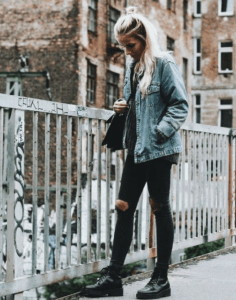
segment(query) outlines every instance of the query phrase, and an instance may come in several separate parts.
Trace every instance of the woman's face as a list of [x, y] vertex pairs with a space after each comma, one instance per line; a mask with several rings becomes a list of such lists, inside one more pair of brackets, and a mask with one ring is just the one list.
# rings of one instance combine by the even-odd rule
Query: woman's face
[[126, 55], [130, 55], [135, 61], [138, 61], [140, 58], [145, 48], [145, 43], [141, 41], [141, 40], [131, 36], [120, 35], [122, 36], [119, 36], [118, 41], [121, 46], [124, 47]]

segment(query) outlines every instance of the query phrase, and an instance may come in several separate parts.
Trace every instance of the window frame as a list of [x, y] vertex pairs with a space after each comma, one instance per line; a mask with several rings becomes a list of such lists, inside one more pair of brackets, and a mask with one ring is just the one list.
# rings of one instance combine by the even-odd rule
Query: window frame
[[[108, 93], [109, 91], [109, 86], [113, 86], [113, 88], [116, 87], [117, 89], [117, 93], [116, 97], [113, 93], [112, 98], [116, 100], [119, 98], [119, 88], [120, 74], [112, 71], [111, 70], [107, 70], [106, 79], [106, 108], [109, 109], [113, 109], [113, 107], [114, 101], [111, 107], [110, 104], [110, 100], [109, 102], [110, 98]], [[117, 83], [112, 82], [108, 81], [109, 73], [111, 73], [113, 75], [117, 75], [118, 81], [117, 79]]]
[[[86, 102], [89, 104], [95, 104], [96, 102], [96, 89], [97, 73], [97, 66], [89, 61], [88, 59], [87, 61], [87, 81], [86, 98]], [[88, 89], [89, 83], [89, 81], [93, 81], [94, 83], [94, 90]], [[93, 76], [89, 74], [89, 68], [91, 67], [95, 69], [95, 75]], [[91, 96], [91, 92], [89, 93], [88, 90], [93, 91], [93, 101], [90, 101], [90, 99], [88, 99], [88, 95], [90, 94]]]
[[172, 8], [172, 0], [167, 0], [167, 5], [166, 5], [168, 10], [171, 10]]
[[[182, 60], [182, 75], [186, 90], [187, 90], [188, 86], [188, 63], [189, 63], [187, 58], [183, 57]], [[185, 63], [186, 61], [186, 65]]]
[[[201, 99], [201, 94], [194, 94], [194, 112], [193, 121], [194, 123], [201, 124], [201, 110], [202, 106]], [[200, 109], [200, 122], [198, 123], [197, 122], [197, 109]], [[197, 102], [197, 99], [198, 95], [200, 99], [200, 104], [195, 103]]]
[[[11, 95], [18, 96], [22, 96], [22, 81], [20, 77], [7, 77], [6, 86], [6, 94]], [[11, 86], [11, 83], [13, 83], [13, 86]]]
[[[233, 73], [233, 46], [234, 48], [233, 43], [233, 41], [231, 40], [227, 40], [223, 41], [219, 41], [218, 46], [218, 73], [225, 74], [229, 74]], [[221, 70], [221, 53], [232, 53], [232, 70]], [[221, 47], [221, 43], [226, 43], [228, 42], [232, 42], [232, 47]], [[227, 50], [225, 51], [221, 51], [221, 49]], [[231, 50], [231, 51], [228, 50], [232, 49]]]
[[[167, 45], [166, 49], [167, 47], [167, 51], [171, 51], [174, 52], [175, 48], [175, 40], [172, 38], [168, 36], [167, 37], [166, 39]], [[168, 47], [168, 41], [172, 42], [170, 43], [169, 44], [173, 43], [171, 44], [173, 44], [173, 49], [169, 49]]]
[[[201, 38], [199, 37], [195, 37], [194, 40], [194, 54], [193, 52], [194, 58], [194, 74], [202, 74], [201, 66], [202, 58], [202, 53], [201, 48], [202, 50], [201, 42]], [[197, 58], [200, 57], [200, 69], [198, 72], [197, 67]], [[200, 52], [197, 52], [197, 41], [200, 40]]]
[[[121, 14], [120, 11], [115, 8], [111, 6], [109, 6], [109, 11], [108, 28], [108, 42], [111, 44], [118, 44], [118, 43], [115, 38], [114, 34], [114, 30], [112, 30], [111, 25], [112, 24], [113, 24], [113, 28]], [[117, 19], [116, 20], [111, 18], [111, 12], [112, 10], [119, 15]]]
[[[221, 111], [224, 110], [232, 110], [232, 117], [231, 121], [233, 126], [233, 99], [234, 98], [229, 97], [229, 98], [226, 97], [224, 98], [219, 99], [218, 104], [218, 126], [221, 127], [222, 127], [224, 126], [221, 126]], [[231, 104], [221, 104], [222, 99], [223, 101], [226, 100], [231, 100], [232, 102]], [[232, 128], [232, 126], [230, 127], [224, 127], [225, 128]]]
[[[202, 5], [201, 7], [202, 3], [202, 0], [194, 0], [194, 17], [201, 17], [202, 15]], [[199, 13], [197, 13], [197, 3], [200, 2], [201, 12]]]
[[[188, 9], [189, 5], [188, 0], [184, 0], [183, 3], [183, 30], [186, 31], [188, 30]], [[186, 10], [185, 7], [185, 3], [186, 5]]]
[[[96, 34], [97, 32], [97, 16], [98, 4], [98, 0], [89, 0], [88, 3], [88, 31]], [[94, 23], [95, 25], [95, 30], [93, 30], [89, 27], [90, 23], [90, 11], [92, 11], [95, 15]], [[96, 8], [93, 8], [91, 4], [92, 4], [93, 1], [96, 5]]]
[[218, 15], [221, 16], [233, 16], [234, 14], [234, 0], [232, 0], [232, 11], [230, 12], [221, 12], [222, 0], [218, 0]]

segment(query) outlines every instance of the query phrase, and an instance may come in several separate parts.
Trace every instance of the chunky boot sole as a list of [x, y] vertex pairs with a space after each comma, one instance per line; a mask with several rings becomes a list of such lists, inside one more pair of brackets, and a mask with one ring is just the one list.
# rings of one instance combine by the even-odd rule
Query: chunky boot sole
[[159, 293], [153, 293], [147, 294], [137, 293], [136, 298], [139, 299], [159, 299], [165, 297], [171, 296], [171, 289], [166, 289], [168, 290], [165, 290]]
[[86, 288], [83, 292], [82, 290], [82, 295], [85, 296], [98, 297], [107, 296], [105, 295], [110, 296], [123, 296], [123, 288], [116, 288], [118, 289], [113, 289], [101, 291], [91, 290], [86, 290]]

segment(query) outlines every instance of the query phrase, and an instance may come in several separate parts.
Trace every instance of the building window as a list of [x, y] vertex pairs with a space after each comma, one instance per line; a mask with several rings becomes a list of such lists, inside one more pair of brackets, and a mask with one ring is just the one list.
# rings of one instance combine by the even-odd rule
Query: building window
[[197, 123], [201, 123], [201, 97], [198, 93], [198, 95], [194, 95], [194, 122]]
[[88, 30], [92, 32], [96, 32], [97, 24], [97, 0], [89, 0], [89, 6], [88, 10], [89, 8], [88, 15]]
[[218, 12], [220, 16], [229, 16], [234, 14], [233, 2], [235, 1], [231, 0], [218, 0]]
[[194, 0], [194, 16], [197, 17], [201, 17], [201, 0]]
[[188, 6], [188, 2], [189, 1], [185, 0], [183, 2], [183, 29], [185, 30], [189, 29], [187, 27], [187, 18]]
[[188, 59], [184, 58], [183, 59], [183, 70], [182, 75], [183, 73], [183, 79], [185, 84], [186, 90], [187, 88], [187, 84], [188, 76], [187, 78], [188, 63]]
[[174, 51], [175, 45], [175, 40], [167, 36], [167, 50], [172, 51]]
[[176, 9], [176, 0], [167, 0], [167, 9], [170, 10], [175, 13]]
[[194, 41], [194, 73], [197, 74], [201, 73], [201, 39], [199, 38], [195, 38]]
[[115, 72], [108, 71], [107, 74], [107, 96], [106, 94], [107, 108], [108, 108], [112, 109], [113, 107], [114, 102], [118, 99], [119, 95], [119, 74], [113, 73]]
[[13, 77], [11, 78], [7, 78], [6, 87], [6, 94], [11, 95], [18, 96], [22, 96], [22, 87], [21, 78], [17, 77]]
[[95, 103], [96, 95], [96, 66], [92, 64], [88, 61], [87, 72], [87, 102], [91, 103], [91, 104]]
[[172, 0], [167, 0], [167, 9], [170, 9], [171, 11], [172, 7]]
[[219, 54], [218, 58], [219, 72], [222, 73], [232, 73], [233, 71], [232, 65], [233, 59], [233, 45], [232, 41], [227, 41], [225, 42], [220, 42], [219, 45]]
[[114, 27], [117, 21], [120, 16], [120, 12], [117, 10], [111, 7], [110, 6], [109, 15], [109, 20], [108, 31], [108, 35], [109, 43], [113, 43], [116, 44], [117, 42], [115, 38], [114, 31]]
[[232, 128], [232, 99], [221, 99], [219, 103], [219, 115], [218, 126]]

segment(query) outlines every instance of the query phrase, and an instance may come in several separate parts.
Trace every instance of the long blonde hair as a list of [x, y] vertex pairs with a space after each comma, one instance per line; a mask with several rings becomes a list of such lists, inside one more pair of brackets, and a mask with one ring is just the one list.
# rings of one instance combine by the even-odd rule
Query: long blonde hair
[[160, 57], [163, 53], [160, 49], [157, 36], [157, 31], [153, 24], [145, 17], [141, 14], [137, 12], [137, 8], [133, 6], [129, 6], [126, 10], [126, 14], [120, 17], [115, 25], [114, 30], [115, 36], [117, 40], [121, 36], [131, 36], [139, 39], [145, 43], [145, 48], [141, 56], [139, 61], [135, 64], [135, 73], [139, 75], [143, 75], [139, 85], [142, 95], [145, 95], [147, 91], [147, 87], [151, 84], [152, 76], [156, 63], [155, 57]]

